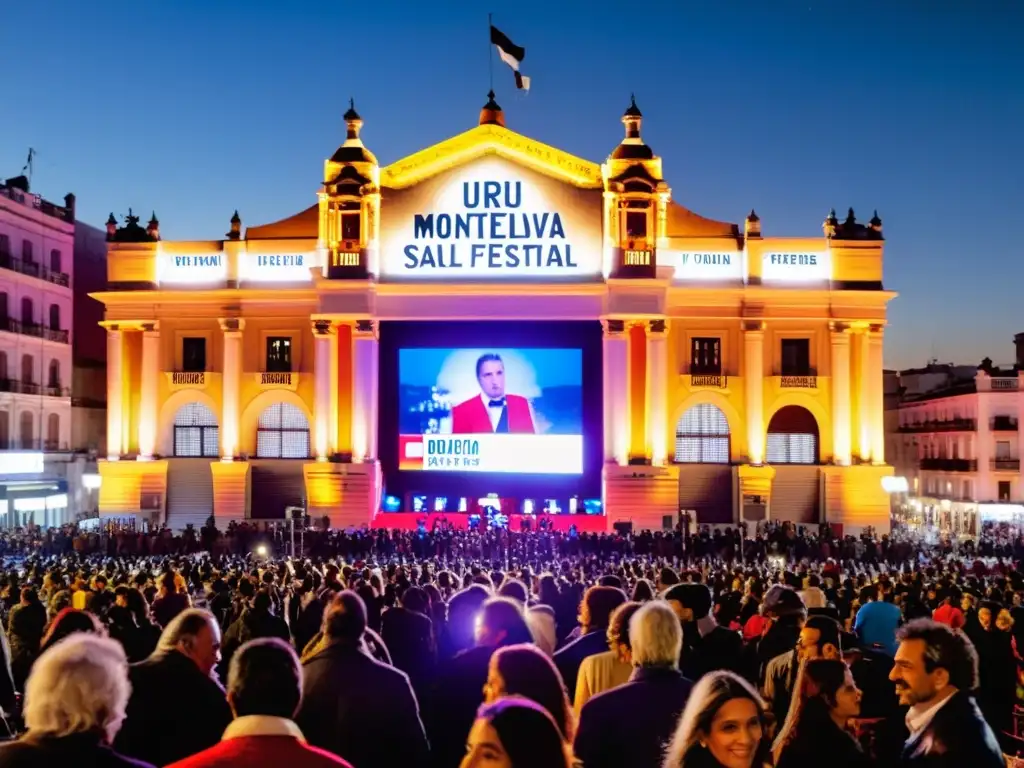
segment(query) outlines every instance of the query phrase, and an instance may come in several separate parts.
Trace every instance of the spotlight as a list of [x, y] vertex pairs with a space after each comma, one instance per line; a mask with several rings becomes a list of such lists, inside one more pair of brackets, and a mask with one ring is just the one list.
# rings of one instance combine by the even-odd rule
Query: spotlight
[[268, 553], [268, 549], [266, 545], [262, 545], [257, 546], [256, 550], [257, 556], [265, 558]]

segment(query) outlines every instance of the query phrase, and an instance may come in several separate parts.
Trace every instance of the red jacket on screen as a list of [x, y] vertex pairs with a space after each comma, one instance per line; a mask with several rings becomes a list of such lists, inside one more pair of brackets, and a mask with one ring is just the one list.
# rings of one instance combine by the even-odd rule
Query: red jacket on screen
[[[475, 396], [452, 408], [452, 434], [476, 434], [493, 433], [490, 417], [481, 397]], [[508, 424], [508, 433], [535, 434], [535, 429], [532, 414], [528, 400], [522, 396], [505, 395]]]

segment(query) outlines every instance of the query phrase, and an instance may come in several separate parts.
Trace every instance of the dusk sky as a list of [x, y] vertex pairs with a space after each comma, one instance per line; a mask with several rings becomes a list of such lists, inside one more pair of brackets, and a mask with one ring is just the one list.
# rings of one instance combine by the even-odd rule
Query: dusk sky
[[[622, 136], [619, 118], [633, 91], [645, 116], [644, 137], [662, 158], [674, 200], [704, 216], [736, 222], [756, 208], [766, 236], [817, 236], [830, 206], [843, 218], [851, 205], [863, 222], [878, 208], [886, 238], [885, 285], [901, 294], [890, 306], [884, 361], [889, 368], [924, 364], [929, 357], [968, 363], [989, 355], [998, 363], [1013, 360], [1012, 335], [1024, 329], [1021, 288], [1024, 283], [1024, 46], [1024, 4], [1015, 0], [881, 0], [874, 2], [763, 0], [650, 1], [643, 3], [520, 0], [491, 4], [495, 25], [528, 51], [522, 68], [534, 85], [528, 96], [515, 92], [511, 72], [494, 57], [495, 89], [509, 128], [593, 161], [602, 162]], [[80, 1], [2, 3], [0, 49], [6, 53], [0, 83], [5, 108], [0, 127], [0, 177], [19, 174], [30, 146], [38, 150], [32, 190], [58, 202], [69, 190], [77, 194], [80, 219], [100, 227], [109, 213], [158, 214], [164, 239], [220, 239], [236, 207], [247, 226], [279, 219], [313, 204], [325, 160], [344, 138], [342, 116], [351, 95], [366, 123], [362, 136], [383, 165], [474, 126], [488, 88], [487, 4], [466, 0], [284, 3], [253, 0]]]

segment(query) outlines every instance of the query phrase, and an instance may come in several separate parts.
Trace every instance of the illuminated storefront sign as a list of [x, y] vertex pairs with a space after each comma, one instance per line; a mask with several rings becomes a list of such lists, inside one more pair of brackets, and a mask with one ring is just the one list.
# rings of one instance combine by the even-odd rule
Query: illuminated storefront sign
[[226, 265], [223, 252], [219, 252], [203, 254], [176, 254], [163, 252], [158, 257], [158, 269], [157, 278], [159, 283], [190, 284], [209, 284], [218, 282], [226, 279]]
[[742, 280], [744, 276], [742, 253], [738, 252], [684, 251], [669, 251], [663, 257], [659, 254], [659, 263], [674, 266], [674, 279], [679, 280], [711, 281], [722, 280]]
[[310, 267], [318, 266], [316, 253], [269, 254], [245, 253], [240, 257], [239, 268], [239, 278], [244, 281], [261, 282], [307, 282], [311, 280]]
[[815, 282], [831, 280], [831, 261], [829, 252], [768, 252], [763, 255], [762, 266], [762, 280], [767, 281], [792, 282]]
[[601, 198], [595, 195], [590, 207], [566, 185], [501, 160], [490, 158], [467, 165], [441, 177], [429, 179], [383, 208], [381, 271], [383, 276], [402, 279], [436, 278], [523, 279], [538, 277], [591, 277], [601, 273]]

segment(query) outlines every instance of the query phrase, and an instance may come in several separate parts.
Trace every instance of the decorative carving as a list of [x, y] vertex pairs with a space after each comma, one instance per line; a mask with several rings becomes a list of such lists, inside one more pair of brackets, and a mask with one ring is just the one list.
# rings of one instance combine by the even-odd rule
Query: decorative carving
[[625, 332], [625, 321], [621, 319], [609, 319], [605, 321], [605, 332], [608, 334], [621, 334]]
[[124, 217], [125, 221], [124, 226], [119, 228], [115, 226], [112, 233], [111, 221], [113, 214], [107, 223], [108, 240], [121, 243], [137, 243], [156, 242], [159, 238], [159, 222], [155, 220], [155, 213], [148, 230], [139, 225], [140, 217], [133, 214], [130, 207], [128, 214]]
[[157, 322], [147, 322], [141, 324], [141, 330], [145, 333], [150, 333], [155, 332], [159, 330], [159, 326]]
[[850, 328], [849, 324], [836, 321], [830, 321], [829, 326], [831, 332], [835, 334], [846, 334], [849, 332]]
[[232, 332], [241, 332], [244, 328], [244, 322], [243, 318], [233, 317], [219, 319], [219, 324], [221, 328], [225, 333]]
[[743, 320], [741, 323], [742, 330], [746, 333], [764, 332], [764, 322], [760, 320]]
[[314, 334], [321, 336], [325, 336], [330, 334], [332, 327], [332, 322], [329, 320], [320, 319], [314, 321], [313, 324]]
[[649, 333], [662, 334], [666, 332], [667, 328], [667, 321], [663, 319], [649, 321]]
[[368, 319], [361, 319], [356, 321], [355, 328], [356, 332], [366, 334], [375, 334], [375, 321]]
[[871, 324], [869, 327], [869, 331], [872, 335], [877, 336], [882, 336], [884, 333], [884, 325], [880, 324]]

